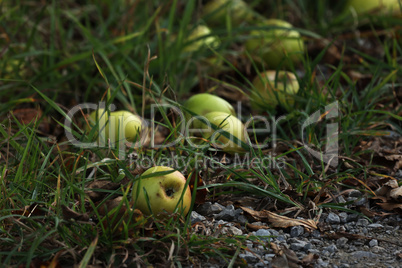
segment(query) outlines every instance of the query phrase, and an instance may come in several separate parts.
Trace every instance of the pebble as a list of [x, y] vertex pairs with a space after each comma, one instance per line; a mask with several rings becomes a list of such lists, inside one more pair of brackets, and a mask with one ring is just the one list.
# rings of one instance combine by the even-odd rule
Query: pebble
[[340, 222], [342, 223], [346, 223], [347, 222], [348, 214], [346, 212], [342, 212], [338, 214], [339, 218], [340, 218]]
[[376, 258], [378, 255], [368, 251], [356, 251], [352, 253], [351, 252], [352, 257], [357, 259], [366, 258]]
[[270, 231], [266, 229], [260, 229], [255, 232], [255, 234], [256, 236], [263, 241], [269, 242], [271, 238], [272, 235]]
[[348, 240], [346, 237], [342, 237], [340, 238], [336, 241], [336, 245], [339, 247], [343, 247], [347, 244]]
[[295, 250], [293, 251], [297, 251], [304, 250], [304, 246], [305, 247], [307, 243], [303, 241], [301, 241], [297, 243], [291, 243], [290, 245], [290, 249]]
[[336, 246], [337, 245], [331, 244], [333, 245], [330, 245], [324, 248], [323, 251], [328, 251], [329, 253], [333, 253], [337, 251], [338, 250]]
[[336, 214], [332, 212], [331, 211], [328, 215], [327, 219], [326, 220], [328, 223], [333, 224], [339, 224], [341, 222], [340, 217]]
[[221, 212], [222, 212], [225, 207], [217, 203], [212, 204], [211, 202], [205, 202], [205, 203], [201, 205], [197, 208], [197, 212], [205, 216], [212, 216], [213, 214], [217, 214]]
[[225, 208], [219, 213], [215, 215], [214, 216], [215, 219], [219, 220], [232, 221], [236, 218], [235, 211], [233, 210], [227, 209]]
[[241, 230], [234, 226], [229, 226], [229, 230], [231, 234], [239, 236], [243, 235], [243, 232]]
[[206, 220], [206, 218], [195, 211], [192, 211], [190, 217], [191, 223], [193, 224], [198, 222], [202, 222], [202, 221]]
[[248, 251], [244, 251], [246, 252], [244, 253], [239, 254], [239, 257], [243, 259], [248, 263], [255, 263], [259, 260], [257, 256], [254, 254]]
[[370, 224], [366, 227], [373, 228], [383, 228], [385, 227], [381, 224], [373, 223], [374, 224]]
[[329, 262], [326, 262], [324, 261], [320, 258], [317, 259], [317, 265], [318, 263], [319, 267], [328, 267], [329, 266]]
[[373, 240], [369, 241], [369, 246], [372, 247], [378, 246], [378, 241], [375, 239], [371, 239]]
[[367, 220], [368, 219], [362, 218], [358, 220], [356, 224], [358, 226], [367, 226], [369, 225], [369, 221]]
[[303, 233], [304, 235], [304, 227], [300, 226], [293, 226], [292, 228], [291, 226], [290, 232], [290, 236], [293, 237], [298, 237], [302, 235]]

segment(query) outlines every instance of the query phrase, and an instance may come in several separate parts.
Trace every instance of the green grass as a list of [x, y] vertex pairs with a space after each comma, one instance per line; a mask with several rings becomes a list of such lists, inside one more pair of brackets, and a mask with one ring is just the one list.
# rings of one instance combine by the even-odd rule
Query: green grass
[[[97, 260], [106, 265], [118, 265], [125, 261], [126, 252], [132, 265], [171, 264], [175, 266], [221, 262], [226, 266], [246, 265], [239, 255], [245, 248], [245, 239], [264, 244], [255, 237], [225, 235], [214, 229], [213, 235], [204, 233], [191, 224], [189, 215], [183, 217], [179, 213], [161, 220], [145, 216], [145, 224], [138, 216], [131, 194], [131, 187], [145, 169], [131, 164], [133, 159], [153, 159], [149, 166], [164, 164], [175, 167], [185, 175], [196, 174], [203, 182], [193, 187], [193, 196], [208, 189], [206, 200], [247, 196], [275, 199], [281, 208], [295, 207], [305, 212], [312, 201], [321, 209], [346, 209], [343, 204], [323, 203], [322, 193], [336, 193], [341, 187], [354, 188], [371, 194], [366, 184], [371, 172], [390, 175], [392, 171], [384, 169], [372, 158], [373, 152], [357, 150], [363, 141], [369, 141], [393, 131], [402, 134], [402, 111], [397, 96], [402, 84], [400, 28], [401, 18], [371, 14], [357, 18], [343, 14], [344, 1], [321, 1], [313, 6], [312, 1], [273, 1], [271, 6], [265, 1], [247, 1], [259, 17], [288, 19], [303, 36], [308, 49], [302, 63], [294, 65], [292, 69], [298, 77], [300, 88], [291, 112], [280, 108], [254, 112], [249, 105], [248, 94], [253, 89], [251, 80], [267, 66], [260, 66], [243, 47], [251, 30], [262, 27], [246, 22], [237, 27], [230, 23], [212, 28], [212, 35], [220, 36], [220, 47], [214, 48], [204, 47], [193, 52], [182, 51], [190, 43], [185, 39], [197, 23], [204, 24], [199, 1], [144, 1], [124, 0], [84, 1], [79, 5], [74, 1], [33, 1], [19, 0], [12, 4], [7, 1], [0, 2], [0, 118], [0, 256], [3, 266], [26, 267], [35, 262], [52, 260], [61, 264], [85, 266]], [[152, 104], [167, 104], [180, 107], [189, 96], [200, 92], [212, 92], [222, 96], [234, 104], [241, 98], [243, 108], [240, 119], [244, 122], [252, 116], [265, 116], [270, 124], [268, 134], [252, 133], [251, 138], [265, 144], [278, 143], [276, 148], [251, 149], [243, 144], [249, 153], [238, 159], [213, 148], [203, 139], [201, 148], [192, 147], [180, 137], [178, 116], [165, 107], [157, 107], [153, 123], [161, 129], [158, 144], [176, 143], [162, 150], [150, 146], [125, 148], [123, 153], [119, 148], [107, 146], [82, 148], [73, 145], [64, 137], [64, 127], [69, 124], [75, 140], [89, 143], [96, 138], [96, 131], [84, 132], [86, 122], [83, 115], [91, 111], [86, 109], [66, 121], [68, 111], [80, 103], [102, 103], [115, 105], [117, 110], [128, 110], [151, 120]], [[314, 157], [303, 147], [302, 134], [314, 149], [324, 151], [327, 145], [326, 134], [328, 122], [339, 124], [339, 163], [335, 168]], [[302, 124], [317, 110], [323, 116], [327, 106], [336, 101], [339, 105], [339, 116], [302, 128]], [[285, 163], [277, 167], [257, 163], [251, 168], [244, 166], [244, 160], [265, 158], [270, 163]], [[214, 56], [223, 61], [223, 68], [207, 65], [206, 59]], [[105, 213], [102, 209], [119, 195], [121, 200]], [[256, 120], [249, 128], [264, 128], [263, 122]], [[361, 181], [356, 187], [344, 182], [352, 178]], [[32, 122], [22, 122], [20, 114], [34, 118]], [[35, 120], [35, 111], [41, 111], [41, 116]], [[319, 40], [329, 41], [318, 47]], [[194, 197], [191, 208], [198, 206]], [[229, 163], [222, 162], [225, 156]]]

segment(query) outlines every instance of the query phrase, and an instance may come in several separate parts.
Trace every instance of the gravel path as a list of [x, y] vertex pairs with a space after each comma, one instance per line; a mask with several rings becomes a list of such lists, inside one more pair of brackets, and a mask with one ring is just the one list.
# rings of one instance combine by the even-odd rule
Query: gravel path
[[[206, 234], [215, 234], [219, 228], [220, 233], [241, 236], [251, 235], [257, 237], [261, 242], [257, 243], [251, 240], [245, 240], [245, 246], [250, 250], [242, 250], [239, 255], [250, 267], [362, 267], [402, 267], [402, 232], [401, 228], [402, 220], [401, 215], [389, 215], [385, 217], [375, 217], [370, 220], [357, 214], [337, 211], [329, 211], [321, 215], [317, 230], [310, 231], [302, 226], [296, 226], [285, 228], [270, 228], [270, 222], [252, 221], [241, 208], [237, 208], [230, 204], [225, 206], [217, 203], [206, 202], [194, 210], [191, 215], [194, 228], [201, 224], [207, 229]], [[224, 267], [223, 266], [214, 264], [210, 267]]]

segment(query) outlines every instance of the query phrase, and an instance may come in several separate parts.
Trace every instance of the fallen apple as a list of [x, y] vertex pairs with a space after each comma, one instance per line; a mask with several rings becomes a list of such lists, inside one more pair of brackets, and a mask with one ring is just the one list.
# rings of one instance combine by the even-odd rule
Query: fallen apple
[[198, 25], [191, 31], [189, 36], [184, 40], [189, 43], [185, 46], [184, 51], [188, 52], [192, 52], [197, 51], [203, 48], [204, 47], [210, 47], [215, 48], [219, 46], [220, 42], [219, 38], [216, 36], [212, 35], [212, 32], [209, 27], [208, 27], [202, 24]]
[[101, 139], [109, 139], [113, 142], [120, 140], [131, 142], [135, 141], [139, 141], [140, 134], [143, 128], [143, 123], [142, 119], [138, 116], [131, 113], [127, 111], [121, 111], [111, 112], [109, 117], [105, 109], [100, 109], [93, 112], [89, 115], [90, 126], [89, 130], [93, 127], [97, 125], [100, 131], [96, 131], [99, 133]]
[[[198, 120], [194, 122], [194, 128], [199, 129], [202, 136], [210, 140], [213, 145], [218, 148], [224, 151], [229, 153], [244, 152], [241, 142], [246, 143], [246, 138], [245, 128], [242, 122], [235, 116], [231, 114], [225, 112], [215, 111], [216, 112], [211, 112], [204, 115], [205, 118]], [[228, 137], [225, 136], [225, 131], [230, 136]], [[213, 129], [215, 125], [217, 129]]]
[[226, 19], [229, 18], [233, 26], [237, 26], [244, 22], [252, 22], [254, 16], [252, 11], [248, 5], [244, 1], [240, 0], [210, 0], [203, 8], [203, 16], [209, 25], [226, 25]]
[[[206, 114], [210, 112], [216, 111], [223, 112], [236, 116], [236, 113], [232, 105], [224, 99], [218, 96], [207, 93], [200, 93], [192, 96], [185, 102], [184, 107], [194, 113], [198, 115], [204, 116]], [[186, 114], [186, 119], [189, 120], [192, 116], [188, 113], [184, 113]]]
[[270, 70], [261, 73], [254, 78], [252, 82], [254, 88], [251, 92], [250, 98], [251, 104], [253, 109], [260, 110], [263, 108], [273, 109], [279, 104], [289, 110], [294, 103], [294, 95], [298, 93], [299, 88], [299, 84], [297, 79], [295, 75], [288, 71], [274, 71]]
[[352, 10], [358, 15], [367, 14], [365, 13], [373, 12], [375, 13], [384, 15], [389, 14], [401, 14], [401, 7], [399, 3], [399, 0], [350, 0], [346, 2], [345, 7], [345, 11], [349, 12]]
[[[144, 214], [149, 215], [153, 214], [157, 217], [163, 210], [173, 214], [177, 208], [184, 216], [189, 212], [192, 198], [190, 188], [186, 183], [186, 179], [179, 171], [175, 171], [172, 168], [163, 166], [157, 166], [148, 169], [141, 175], [140, 179], [134, 183], [132, 192], [135, 208], [141, 210]], [[152, 177], [147, 177], [154, 173], [161, 172], [165, 172], [167, 171], [172, 171], [171, 173], [163, 175], [156, 175]], [[149, 200], [149, 205], [147, 201], [147, 200]]]
[[247, 51], [258, 61], [262, 60], [269, 68], [276, 69], [280, 66], [284, 68], [288, 68], [301, 60], [304, 53], [304, 44], [299, 32], [290, 28], [294, 27], [289, 23], [285, 21], [276, 19], [270, 19], [265, 21], [261, 26], [266, 26], [281, 27], [279, 28], [275, 28], [251, 31], [250, 36], [245, 45]]

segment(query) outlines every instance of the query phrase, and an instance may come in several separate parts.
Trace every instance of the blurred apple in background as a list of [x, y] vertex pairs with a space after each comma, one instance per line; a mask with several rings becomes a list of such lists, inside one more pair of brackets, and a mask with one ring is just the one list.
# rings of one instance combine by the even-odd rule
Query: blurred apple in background
[[191, 31], [189, 35], [185, 40], [187, 44], [184, 49], [184, 51], [188, 52], [192, 52], [197, 51], [203, 48], [204, 47], [209, 47], [216, 48], [220, 45], [220, 41], [218, 37], [213, 35], [212, 36], [212, 32], [209, 27], [201, 24], [199, 25], [198, 25]]
[[345, 12], [356, 12], [357, 15], [360, 15], [371, 12], [384, 15], [393, 13], [394, 14], [401, 14], [401, 8], [399, 0], [348, 0], [345, 5]]
[[299, 84], [297, 78], [293, 73], [286, 71], [274, 71], [270, 70], [261, 73], [254, 78], [252, 82], [254, 88], [251, 92], [250, 97], [251, 105], [253, 109], [258, 110], [267, 109], [271, 110], [277, 107], [278, 103], [279, 104], [289, 110], [294, 103], [294, 95], [298, 93], [299, 88]]
[[226, 21], [228, 18], [233, 26], [237, 26], [244, 22], [253, 22], [253, 11], [244, 1], [240, 0], [211, 0], [204, 5], [203, 10], [203, 17], [209, 25], [220, 26], [226, 26]]
[[[246, 49], [253, 57], [257, 62], [261, 60], [271, 69], [276, 69], [280, 66], [283, 68], [288, 68], [297, 63], [301, 60], [304, 54], [304, 43], [299, 32], [291, 29], [294, 27], [286, 21], [275, 19], [264, 20], [263, 24], [258, 25], [268, 29], [255, 30], [251, 31], [250, 36], [245, 45]], [[275, 28], [269, 28], [270, 26]]]
[[[158, 214], [164, 211], [171, 213], [173, 213], [176, 209], [185, 216], [189, 212], [191, 205], [191, 200], [192, 200], [190, 188], [186, 183], [186, 179], [179, 171], [175, 171], [172, 168], [163, 166], [158, 166], [147, 169], [141, 176], [139, 180], [135, 181], [132, 191], [133, 200], [136, 209], [138, 209], [147, 215], [151, 215], [151, 210], [154, 216], [159, 217]], [[173, 172], [163, 175], [156, 175], [152, 177], [144, 178], [142, 177], [159, 172], [165, 172], [167, 171], [171, 171]], [[145, 189], [149, 202], [149, 207], [144, 191]]]

